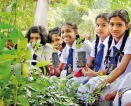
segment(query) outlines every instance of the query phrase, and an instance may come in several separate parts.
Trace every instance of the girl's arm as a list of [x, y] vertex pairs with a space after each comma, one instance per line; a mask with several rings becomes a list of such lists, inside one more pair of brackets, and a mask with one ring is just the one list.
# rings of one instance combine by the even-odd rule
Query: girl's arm
[[94, 77], [97, 76], [102, 73], [104, 76], [106, 73], [107, 69], [97, 72], [96, 72], [93, 70], [92, 70], [87, 66], [82, 69], [82, 73], [86, 76], [90, 76]]
[[60, 63], [58, 68], [52, 68], [54, 69], [54, 73], [56, 76], [60, 76], [61, 71], [64, 70], [64, 69], [66, 65], [66, 63]]
[[125, 54], [124, 57], [123, 57], [121, 62], [118, 67], [113, 70], [109, 75], [110, 76], [106, 78], [103, 82], [104, 84], [104, 82], [111, 83], [118, 78], [118, 77], [124, 73], [129, 63], [131, 58], [131, 54]]
[[[104, 84], [104, 82], [111, 83], [115, 80], [121, 75], [124, 73], [128, 65], [128, 63], [129, 63], [131, 58], [131, 54], [125, 54], [124, 57], [123, 57], [121, 62], [118, 67], [113, 70], [109, 75], [111, 77], [107, 77], [103, 82]], [[83, 68], [83, 70], [87, 72], [84, 72], [87, 74], [85, 75], [92, 76], [96, 76], [100, 74], [102, 72], [104, 74], [106, 74], [106, 71], [107, 69], [97, 72], [96, 72], [92, 70], [88, 67]]]
[[123, 57], [121, 62], [118, 67], [113, 70], [109, 75], [110, 76], [106, 78], [100, 83], [102, 84], [98, 84], [100, 85], [96, 87], [94, 91], [94, 92], [97, 91], [98, 88], [100, 87], [102, 89], [104, 88], [100, 86], [103, 85], [105, 86], [107, 83], [112, 83], [114, 81], [121, 75], [124, 73], [129, 63], [131, 58], [131, 54], [125, 54], [124, 57]]
[[110, 100], [114, 99], [117, 93], [117, 90], [113, 90], [113, 91], [105, 95], [104, 100]]

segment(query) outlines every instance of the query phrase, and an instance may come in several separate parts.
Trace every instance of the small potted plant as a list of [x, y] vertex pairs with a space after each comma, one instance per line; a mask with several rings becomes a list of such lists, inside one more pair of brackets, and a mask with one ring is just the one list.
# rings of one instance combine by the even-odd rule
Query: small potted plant
[[[79, 52], [78, 50], [77, 56], [78, 54], [77, 58], [78, 56], [77, 66], [78, 68], [83, 67], [86, 65], [86, 52], [82, 50], [82, 51], [80, 50]], [[81, 48], [84, 41], [84, 38], [80, 37], [77, 39], [76, 46], [79, 50], [80, 48]]]
[[52, 58], [52, 66], [56, 68], [58, 68], [59, 64], [59, 56], [57, 51], [56, 50], [56, 46], [54, 45], [52, 45], [53, 49]]

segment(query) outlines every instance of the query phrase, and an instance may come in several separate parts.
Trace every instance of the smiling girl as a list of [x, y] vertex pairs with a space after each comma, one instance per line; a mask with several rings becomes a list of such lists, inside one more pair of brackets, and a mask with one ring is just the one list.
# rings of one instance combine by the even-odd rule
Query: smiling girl
[[[82, 47], [80, 49], [76, 48], [76, 44], [77, 40], [79, 37], [78, 33], [78, 29], [76, 25], [77, 24], [75, 24], [71, 22], [66, 22], [66, 23], [62, 25], [61, 30], [61, 36], [63, 40], [66, 44], [66, 46], [63, 50], [60, 58], [61, 64], [60, 62], [60, 67], [58, 68], [60, 71], [61, 72], [63, 70], [62, 74], [63, 72], [66, 76], [67, 75], [73, 72], [73, 71], [77, 71], [80, 69], [78, 68], [77, 67], [77, 66], [75, 62], [77, 57], [77, 53], [79, 50], [87, 52], [86, 53], [87, 63], [91, 62], [90, 61], [90, 54], [91, 48], [89, 43], [84, 40]], [[70, 54], [70, 56], [72, 57], [68, 58]], [[68, 61], [70, 60], [70, 65]]]

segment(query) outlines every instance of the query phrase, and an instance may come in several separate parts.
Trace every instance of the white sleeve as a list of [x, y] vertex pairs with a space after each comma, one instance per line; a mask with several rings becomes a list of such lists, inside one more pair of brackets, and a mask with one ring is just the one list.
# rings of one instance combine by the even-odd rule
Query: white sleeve
[[44, 52], [48, 52], [44, 54], [45, 60], [51, 60], [52, 56], [53, 49], [49, 46], [45, 46], [44, 51]]
[[85, 40], [84, 43], [83, 49], [86, 51], [86, 55], [87, 63], [90, 63], [90, 55], [92, 46], [89, 41]]
[[131, 54], [131, 37], [128, 37], [124, 48], [124, 54]]
[[90, 55], [91, 57], [95, 57], [95, 41], [93, 41], [92, 44], [91, 52]]
[[65, 47], [62, 52], [59, 60], [63, 63], [67, 63], [67, 59], [66, 55], [67, 51], [67, 48]]

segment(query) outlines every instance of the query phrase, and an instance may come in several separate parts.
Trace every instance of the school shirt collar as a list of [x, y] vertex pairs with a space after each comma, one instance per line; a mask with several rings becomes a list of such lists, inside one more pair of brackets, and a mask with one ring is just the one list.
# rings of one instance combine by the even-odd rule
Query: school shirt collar
[[124, 35], [123, 35], [117, 44], [115, 44], [115, 40], [114, 37], [110, 48], [111, 50], [112, 46], [114, 46], [119, 50], [120, 50], [120, 46], [121, 47]]
[[103, 43], [100, 37], [99, 36], [99, 41], [98, 45], [101, 45], [99, 44]]
[[107, 37], [106, 38], [103, 43], [105, 46], [108, 46], [109, 36]]
[[67, 49], [71, 48], [75, 50], [76, 48], [76, 44], [77, 40], [75, 40], [72, 45], [72, 47], [70, 47], [67, 43], [66, 47], [67, 45]]
[[99, 45], [98, 43], [99, 46], [97, 47], [100, 47], [100, 44], [103, 43], [105, 47], [107, 46], [109, 38], [109, 36], [107, 37], [106, 38], [103, 42], [101, 41], [103, 40], [99, 39]]

